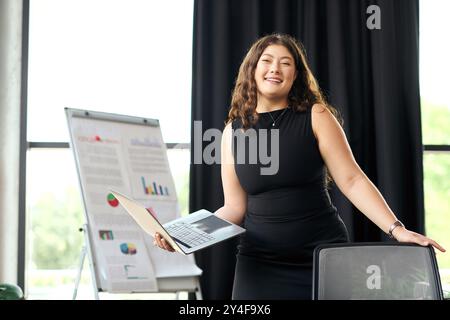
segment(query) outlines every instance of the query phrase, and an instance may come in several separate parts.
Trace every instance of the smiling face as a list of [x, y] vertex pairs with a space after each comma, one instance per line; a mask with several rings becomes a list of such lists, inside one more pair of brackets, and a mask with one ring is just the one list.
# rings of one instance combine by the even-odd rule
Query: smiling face
[[286, 47], [282, 45], [269, 45], [263, 52], [258, 61], [255, 72], [255, 78], [258, 94], [258, 103], [271, 104], [287, 104], [287, 98], [297, 74], [294, 58]]

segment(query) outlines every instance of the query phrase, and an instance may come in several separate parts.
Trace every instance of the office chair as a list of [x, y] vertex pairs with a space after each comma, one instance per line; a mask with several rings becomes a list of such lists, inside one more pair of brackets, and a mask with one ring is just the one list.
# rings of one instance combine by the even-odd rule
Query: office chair
[[425, 247], [413, 244], [397, 243], [347, 243], [345, 244], [334, 244], [320, 245], [314, 250], [313, 267], [313, 300], [320, 300], [411, 300], [443, 300], [443, 293], [438, 268], [433, 247]]

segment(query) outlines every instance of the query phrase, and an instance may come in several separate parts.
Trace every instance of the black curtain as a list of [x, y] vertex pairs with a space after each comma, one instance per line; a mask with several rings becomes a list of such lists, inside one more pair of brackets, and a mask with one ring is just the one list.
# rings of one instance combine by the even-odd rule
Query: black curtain
[[[344, 119], [344, 128], [355, 157], [362, 169], [379, 189], [394, 212], [409, 229], [424, 233], [424, 219], [421, 129], [418, 70], [418, 0], [386, 0], [372, 1], [350, 0], [245, 0], [196, 0], [194, 11], [193, 78], [192, 97], [192, 121], [202, 121], [203, 131], [209, 128], [223, 129], [230, 103], [231, 93], [240, 63], [251, 44], [261, 36], [276, 32], [289, 33], [304, 44], [310, 65], [330, 103], [340, 111]], [[231, 295], [237, 240], [235, 239], [199, 252], [196, 256], [197, 263], [204, 271], [201, 284], [205, 299], [229, 299]], [[190, 211], [204, 208], [214, 211], [223, 205], [223, 197], [219, 165], [192, 164], [190, 179]], [[333, 200], [349, 230], [353, 241], [372, 241], [387, 240], [382, 232], [362, 214], [334, 187], [331, 192]], [[376, 5], [380, 8], [381, 29], [369, 29], [365, 23], [372, 13], [365, 12], [370, 5]], [[200, 143], [194, 140], [193, 130], [191, 144]]]

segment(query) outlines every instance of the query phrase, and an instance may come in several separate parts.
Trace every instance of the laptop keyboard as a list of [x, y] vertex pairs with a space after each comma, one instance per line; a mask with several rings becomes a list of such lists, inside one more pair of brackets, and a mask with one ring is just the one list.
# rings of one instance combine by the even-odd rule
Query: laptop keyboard
[[198, 229], [191, 225], [183, 222], [179, 222], [166, 227], [166, 230], [174, 239], [187, 247], [195, 247], [200, 245], [206, 242], [215, 239], [211, 235]]

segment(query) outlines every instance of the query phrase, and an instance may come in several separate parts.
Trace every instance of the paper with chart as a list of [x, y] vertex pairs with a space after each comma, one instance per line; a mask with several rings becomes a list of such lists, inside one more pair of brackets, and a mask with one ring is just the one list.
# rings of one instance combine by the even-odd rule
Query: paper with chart
[[79, 173], [83, 190], [90, 231], [94, 246], [93, 250], [98, 264], [97, 268], [101, 286], [111, 292], [150, 292], [158, 290], [156, 276], [179, 276], [181, 270], [185, 270], [183, 275], [197, 275], [201, 273], [191, 257], [171, 258], [172, 253], [166, 252], [149, 244], [147, 236], [119, 204], [117, 200], [108, 190], [114, 189], [131, 195], [156, 212], [163, 223], [179, 217], [179, 212], [176, 192], [167, 157], [166, 149], [159, 126], [152, 126], [77, 117], [72, 117], [72, 144], [76, 151]]

